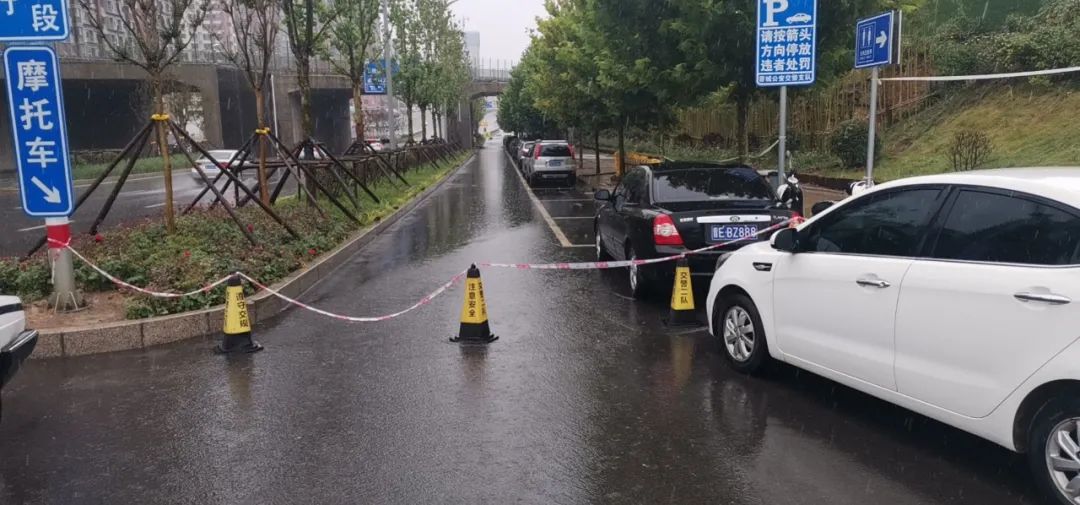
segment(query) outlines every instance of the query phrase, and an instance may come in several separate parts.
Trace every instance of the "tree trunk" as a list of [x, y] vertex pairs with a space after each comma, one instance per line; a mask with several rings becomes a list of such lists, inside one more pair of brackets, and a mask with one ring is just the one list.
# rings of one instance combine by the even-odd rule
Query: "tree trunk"
[[[300, 90], [301, 106], [301, 142], [306, 143], [303, 152], [303, 158], [307, 160], [315, 159], [313, 147], [309, 141], [314, 135], [314, 129], [312, 113], [310, 71], [310, 58], [306, 56], [297, 58], [298, 72], [297, 79]], [[313, 179], [305, 181], [305, 189], [311, 195], [316, 195], [317, 187]]]
[[595, 160], [596, 164], [595, 171], [596, 175], [601, 175], [601, 166], [600, 143], [600, 131], [599, 127], [594, 129]]
[[616, 175], [620, 178], [624, 175], [626, 162], [625, 137], [625, 121], [620, 117], [617, 129], [619, 158], [616, 169]]
[[366, 135], [364, 120], [364, 113], [362, 95], [362, 81], [353, 81], [353, 99], [355, 111], [354, 116], [355, 131], [356, 139], [361, 142], [365, 141]]
[[[270, 193], [268, 189], [268, 181], [266, 165], [266, 160], [267, 156], [266, 147], [267, 135], [259, 134], [257, 139], [259, 148], [259, 162], [257, 171], [259, 187], [259, 196], [261, 201], [266, 205], [270, 205]], [[258, 128], [262, 129], [266, 128], [265, 91], [258, 87], [255, 91], [257, 120]]]
[[431, 111], [432, 125], [432, 138], [438, 137], [438, 124], [437, 113], [433, 107]]
[[749, 133], [748, 131], [749, 97], [740, 94], [737, 99], [737, 135], [738, 149], [740, 156], [745, 157], [749, 155]]
[[413, 104], [410, 102], [406, 102], [407, 115], [408, 135], [408, 139], [407, 143], [412, 143], [414, 139], [413, 138], [414, 127], [413, 114]]
[[[175, 233], [175, 225], [172, 172], [170, 150], [168, 144], [167, 121], [156, 121], [159, 148], [163, 161], [163, 172], [165, 191], [165, 205], [164, 210], [167, 234]], [[159, 73], [152, 73], [150, 77], [152, 82], [153, 97], [156, 114], [166, 114], [164, 99], [163, 76]]]
[[421, 141], [427, 141], [427, 106], [422, 105], [418, 108], [420, 109], [421, 129]]

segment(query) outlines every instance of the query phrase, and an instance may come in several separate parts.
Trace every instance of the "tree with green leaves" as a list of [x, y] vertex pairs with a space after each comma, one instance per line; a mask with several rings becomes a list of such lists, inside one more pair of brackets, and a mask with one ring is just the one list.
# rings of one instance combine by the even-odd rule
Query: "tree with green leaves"
[[[750, 102], [761, 92], [756, 83], [756, 34], [757, 0], [672, 0], [668, 3], [671, 9], [659, 24], [659, 33], [669, 40], [659, 47], [675, 48], [675, 52], [666, 54], [663, 72], [673, 92], [671, 96], [678, 105], [696, 105], [698, 101], [719, 92], [725, 93], [735, 103], [737, 112], [739, 148], [744, 155], [749, 152], [747, 125]], [[818, 77], [821, 82], [850, 71], [855, 20], [891, 8], [913, 9], [925, 0], [831, 0], [818, 3]]]
[[326, 55], [336, 72], [349, 78], [353, 95], [355, 136], [362, 141], [365, 137], [364, 113], [362, 97], [368, 58], [378, 38], [378, 23], [380, 8], [380, 0], [337, 0], [336, 4], [340, 12], [330, 23], [330, 46], [333, 50]]
[[[314, 125], [311, 107], [311, 64], [314, 57], [323, 51], [328, 31], [333, 25], [332, 21], [338, 14], [337, 8], [332, 9], [324, 0], [281, 0], [284, 22], [289, 38], [290, 49], [296, 61], [297, 78], [301, 101], [301, 118], [302, 140], [310, 139], [314, 133]], [[310, 158], [312, 153], [305, 153]]]
[[420, 99], [425, 73], [421, 51], [421, 42], [422, 30], [419, 17], [419, 0], [390, 0], [390, 16], [394, 31], [393, 42], [399, 68], [394, 77], [394, 91], [398, 98], [405, 104], [408, 128], [408, 143], [414, 142], [413, 112]]

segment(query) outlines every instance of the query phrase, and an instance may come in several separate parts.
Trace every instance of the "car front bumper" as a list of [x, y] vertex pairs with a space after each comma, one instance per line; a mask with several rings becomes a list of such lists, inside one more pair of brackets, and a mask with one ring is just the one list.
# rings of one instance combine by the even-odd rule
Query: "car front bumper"
[[22, 364], [33, 352], [36, 346], [39, 336], [37, 330], [28, 330], [21, 333], [7, 346], [0, 350], [0, 388], [7, 384], [14, 376]]

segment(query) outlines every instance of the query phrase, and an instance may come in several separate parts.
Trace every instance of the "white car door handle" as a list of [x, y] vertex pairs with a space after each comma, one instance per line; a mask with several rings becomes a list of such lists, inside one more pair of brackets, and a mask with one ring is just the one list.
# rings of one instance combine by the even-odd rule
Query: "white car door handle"
[[1071, 303], [1071, 299], [1067, 297], [1059, 295], [1046, 293], [1031, 293], [1026, 292], [1014, 294], [1014, 297], [1019, 300], [1025, 302], [1036, 302], [1045, 303], [1053, 305], [1065, 305]]
[[872, 287], [881, 289], [885, 289], [891, 287], [891, 285], [889, 282], [879, 279], [875, 279], [864, 278], [856, 280], [857, 284], [864, 287]]

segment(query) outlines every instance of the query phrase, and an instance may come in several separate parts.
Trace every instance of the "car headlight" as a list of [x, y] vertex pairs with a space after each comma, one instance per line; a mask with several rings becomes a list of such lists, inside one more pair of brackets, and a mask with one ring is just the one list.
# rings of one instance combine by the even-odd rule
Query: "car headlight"
[[718, 271], [724, 264], [733, 254], [732, 252], [728, 252], [721, 254], [716, 263], [714, 271]]

